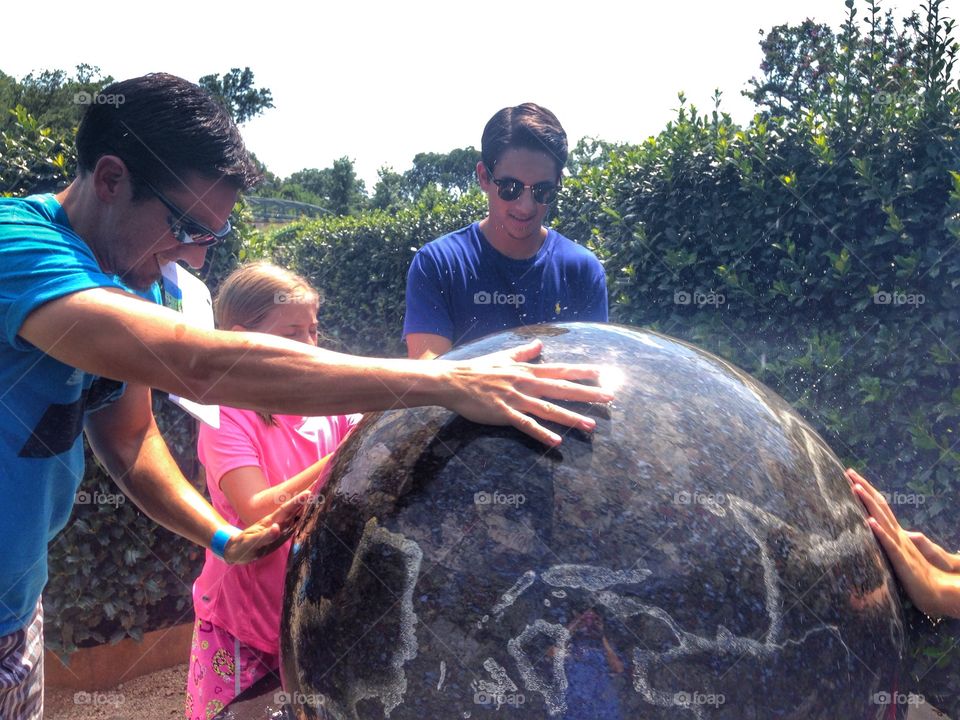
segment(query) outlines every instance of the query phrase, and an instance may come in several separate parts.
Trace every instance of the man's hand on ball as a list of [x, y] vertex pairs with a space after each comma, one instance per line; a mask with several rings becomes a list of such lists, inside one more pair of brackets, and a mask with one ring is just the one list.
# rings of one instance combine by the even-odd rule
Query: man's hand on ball
[[513, 426], [547, 445], [560, 445], [561, 437], [541, 425], [535, 418], [590, 432], [596, 426], [593, 419], [566, 409], [546, 399], [582, 402], [606, 403], [614, 398], [610, 390], [576, 381], [598, 382], [601, 368], [592, 365], [559, 363], [553, 364], [530, 364], [542, 351], [542, 342], [535, 340], [525, 345], [453, 365], [449, 373], [456, 396], [446, 405], [468, 419], [481, 423]]

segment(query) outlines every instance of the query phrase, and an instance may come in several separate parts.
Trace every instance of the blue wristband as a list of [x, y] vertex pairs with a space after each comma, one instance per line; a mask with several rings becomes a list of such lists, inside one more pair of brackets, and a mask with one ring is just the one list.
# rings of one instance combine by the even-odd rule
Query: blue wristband
[[224, 559], [227, 542], [242, 531], [232, 525], [225, 525], [217, 529], [212, 538], [211, 543], [211, 550], [219, 558]]

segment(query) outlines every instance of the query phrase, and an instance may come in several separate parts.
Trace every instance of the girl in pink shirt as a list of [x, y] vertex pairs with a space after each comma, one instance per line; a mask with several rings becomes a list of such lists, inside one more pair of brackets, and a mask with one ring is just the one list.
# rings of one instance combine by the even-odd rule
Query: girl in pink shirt
[[[192, 588], [196, 619], [187, 684], [186, 717], [190, 720], [207, 720], [222, 710], [236, 695], [279, 666], [279, 627], [282, 595], [289, 543], [269, 555], [248, 565], [228, 565], [208, 550], [202, 572]], [[221, 406], [219, 429], [201, 425], [197, 453], [205, 468], [207, 485], [213, 506], [234, 526], [245, 527], [272, 511], [284, 501], [315, 484], [329, 456], [361, 416], [308, 417], [266, 414]], [[320, 296], [304, 278], [269, 263], [254, 263], [238, 269], [223, 283], [214, 306], [218, 328], [262, 332], [316, 345], [318, 336], [317, 313]]]

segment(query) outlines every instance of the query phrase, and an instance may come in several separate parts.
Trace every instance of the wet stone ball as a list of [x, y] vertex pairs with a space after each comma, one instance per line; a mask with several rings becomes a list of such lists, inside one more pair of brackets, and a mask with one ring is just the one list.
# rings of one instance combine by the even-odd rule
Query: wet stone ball
[[896, 702], [905, 634], [895, 584], [835, 455], [803, 419], [773, 392], [729, 363], [688, 344], [651, 332], [615, 325], [572, 323], [504, 331], [446, 354], [449, 359], [469, 358], [541, 338], [544, 362], [589, 362], [604, 365], [603, 382], [618, 394], [610, 405], [568, 404], [598, 420], [593, 434], [556, 427], [565, 441], [551, 450], [511, 428], [480, 426], [438, 407], [368, 415], [339, 451], [297, 534], [286, 580], [281, 649], [283, 683], [295, 714], [302, 718], [420, 720], [483, 718], [698, 720], [881, 720], [902, 715]]

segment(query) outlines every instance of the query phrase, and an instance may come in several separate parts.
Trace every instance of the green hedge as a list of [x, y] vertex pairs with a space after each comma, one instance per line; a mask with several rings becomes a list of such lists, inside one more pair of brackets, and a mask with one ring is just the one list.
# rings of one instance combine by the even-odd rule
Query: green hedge
[[333, 349], [371, 356], [407, 356], [401, 337], [407, 269], [416, 250], [427, 242], [480, 218], [485, 214], [485, 198], [478, 190], [457, 199], [451, 198], [398, 211], [395, 215], [377, 211], [357, 217], [323, 218], [291, 225], [276, 232], [261, 250], [278, 263], [295, 269], [309, 279], [320, 292], [323, 299], [318, 316], [323, 345]]
[[[70, 523], [54, 540], [49, 551], [49, 582], [43, 593], [45, 645], [62, 654], [84, 646], [118, 641], [128, 636], [139, 640], [146, 631], [192, 620], [191, 587], [203, 563], [202, 549], [153, 523], [122, 494], [87, 447], [85, 473]], [[195, 420], [157, 397], [154, 405], [160, 427], [187, 477], [198, 478], [195, 448]]]
[[[927, 525], [944, 520], [960, 456], [952, 450], [960, 399], [957, 377], [960, 265], [952, 223], [958, 204], [951, 172], [957, 165], [955, 136], [937, 135], [918, 121], [917, 143], [893, 150], [871, 150], [838, 137], [828, 139], [829, 158], [821, 155], [811, 139], [772, 119], [739, 131], [726, 120], [683, 110], [674, 126], [641, 148], [614, 156], [607, 165], [567, 185], [561, 225], [574, 236], [589, 237], [604, 259], [610, 280], [612, 315], [619, 322], [649, 326], [692, 341], [739, 364], [774, 388], [807, 415], [850, 462], [865, 463], [882, 485], [906, 482], [930, 499], [918, 508], [917, 521]], [[955, 542], [959, 527], [942, 524]], [[916, 154], [929, 157], [923, 167], [915, 167]]]

